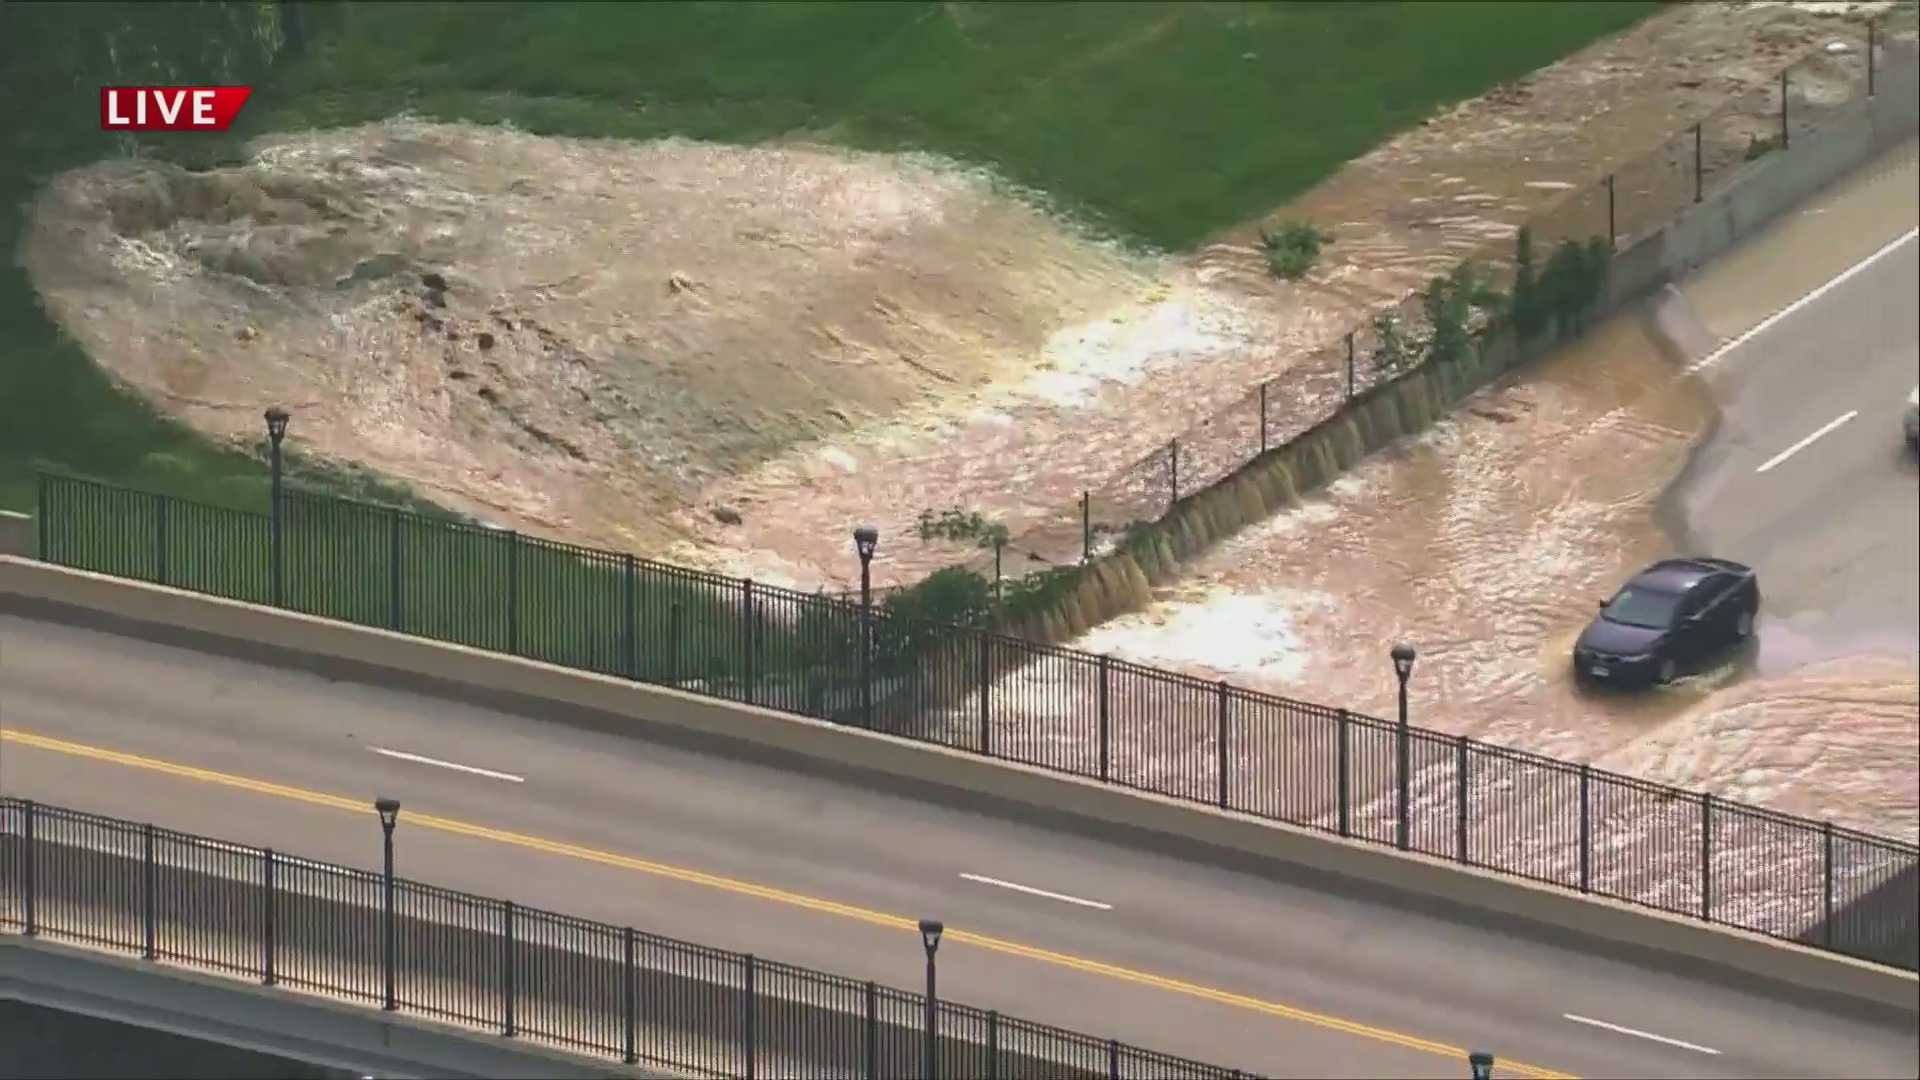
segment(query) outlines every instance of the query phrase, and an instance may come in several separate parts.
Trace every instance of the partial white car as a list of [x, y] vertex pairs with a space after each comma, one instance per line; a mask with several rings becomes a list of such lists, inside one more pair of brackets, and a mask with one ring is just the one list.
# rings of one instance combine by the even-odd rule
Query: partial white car
[[1916, 386], [1907, 399], [1907, 407], [1904, 418], [1904, 429], [1907, 442], [1916, 452], [1920, 452], [1920, 386]]

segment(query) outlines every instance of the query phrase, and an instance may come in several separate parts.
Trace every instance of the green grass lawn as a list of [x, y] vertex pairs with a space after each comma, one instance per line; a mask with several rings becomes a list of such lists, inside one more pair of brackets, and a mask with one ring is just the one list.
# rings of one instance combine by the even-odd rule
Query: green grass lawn
[[[436, 118], [511, 122], [533, 132], [641, 138], [669, 134], [749, 142], [795, 132], [870, 149], [916, 147], [994, 166], [1001, 175], [1123, 238], [1176, 250], [1285, 201], [1385, 138], [1447, 104], [1524, 74], [1649, 15], [1655, 2], [1568, 2], [1520, 3], [738, 4], [405, 3], [310, 5], [309, 47], [269, 76], [241, 119], [245, 131], [369, 121], [405, 109]], [[228, 505], [265, 505], [259, 453], [217, 448], [116, 390], [41, 314], [22, 273], [9, 262], [0, 272], [0, 506], [30, 506], [34, 462]], [[203, 6], [7, 4], [0, 26], [0, 96], [53, 104], [13, 116], [21, 129], [0, 136], [0, 199], [17, 204], [45, 175], [115, 150], [94, 128], [97, 84], [68, 76], [78, 63], [46, 43], [52, 19], [148, 20], [132, 38], [192, 47]], [[366, 476], [311, 473], [294, 460], [294, 480], [328, 490], [400, 498], [403, 493]], [[216, 161], [233, 141], [178, 136], [149, 144], [154, 153]], [[0, 217], [0, 249], [14, 249], [19, 221]], [[209, 71], [206, 56], [175, 70]]]

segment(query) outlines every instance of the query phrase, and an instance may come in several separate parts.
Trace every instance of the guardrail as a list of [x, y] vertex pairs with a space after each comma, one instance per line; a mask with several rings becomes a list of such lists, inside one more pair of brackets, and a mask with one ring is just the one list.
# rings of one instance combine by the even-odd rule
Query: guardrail
[[286, 608], [876, 730], [1458, 861], [1468, 865], [1782, 938], [1910, 970], [1920, 892], [1920, 849], [1912, 844], [1466, 738], [967, 627], [927, 623], [828, 598], [369, 505], [302, 494], [285, 496], [281, 519], [66, 477], [41, 476], [37, 527], [40, 557], [50, 563], [270, 605], [276, 580]]
[[42, 936], [471, 1026], [585, 1053], [719, 1077], [783, 1076], [924, 1077], [930, 1051], [939, 1076], [961, 1078], [1238, 1078], [1247, 1074], [1000, 1014], [892, 987], [329, 863], [0, 795], [0, 930]]

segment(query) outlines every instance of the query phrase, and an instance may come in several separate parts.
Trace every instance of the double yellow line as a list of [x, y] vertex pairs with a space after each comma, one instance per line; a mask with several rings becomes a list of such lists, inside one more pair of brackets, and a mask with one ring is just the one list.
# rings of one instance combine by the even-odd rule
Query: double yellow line
[[[1468, 1053], [1466, 1049], [1249, 996], [963, 930], [948, 929], [946, 940], [1331, 1030], [1412, 1050], [1444, 1056], [1464, 1065]], [[432, 815], [408, 812], [408, 828], [425, 828], [625, 869], [916, 934], [917, 920], [681, 867]], [[209, 770], [15, 730], [0, 730], [0, 742], [130, 767], [357, 814], [368, 812], [369, 800], [335, 795]], [[1542, 1080], [1572, 1080], [1571, 1075], [1523, 1063], [1502, 1060], [1497, 1065], [1499, 1073]]]

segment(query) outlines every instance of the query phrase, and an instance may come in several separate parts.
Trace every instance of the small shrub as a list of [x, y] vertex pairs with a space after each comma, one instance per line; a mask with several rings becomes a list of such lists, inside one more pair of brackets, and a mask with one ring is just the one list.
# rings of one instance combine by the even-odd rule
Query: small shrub
[[885, 609], [893, 616], [909, 619], [974, 626], [984, 625], [993, 607], [992, 585], [984, 577], [962, 566], [938, 570], [910, 588], [890, 594], [884, 602]]
[[1261, 230], [1261, 243], [1271, 272], [1284, 280], [1298, 280], [1313, 266], [1322, 247], [1333, 240], [1331, 235], [1306, 222], [1289, 221], [1282, 223], [1277, 234]]
[[1776, 136], [1749, 135], [1749, 144], [1745, 152], [1745, 160], [1751, 162], [1773, 151], [1780, 149], [1780, 139]]
[[1002, 524], [990, 521], [977, 512], [964, 511], [956, 507], [941, 512], [937, 517], [931, 510], [922, 510], [916, 524], [916, 534], [922, 541], [940, 539], [958, 541], [973, 540], [980, 548], [990, 548], [1007, 543], [1011, 536], [1008, 528]]

